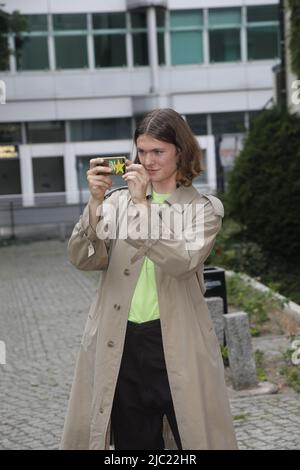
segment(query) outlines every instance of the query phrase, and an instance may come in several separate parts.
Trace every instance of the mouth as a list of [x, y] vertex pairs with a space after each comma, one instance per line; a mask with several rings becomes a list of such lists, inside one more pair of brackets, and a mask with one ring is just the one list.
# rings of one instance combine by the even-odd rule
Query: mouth
[[159, 171], [159, 169], [147, 169], [146, 167], [147, 172], [149, 173], [153, 173]]

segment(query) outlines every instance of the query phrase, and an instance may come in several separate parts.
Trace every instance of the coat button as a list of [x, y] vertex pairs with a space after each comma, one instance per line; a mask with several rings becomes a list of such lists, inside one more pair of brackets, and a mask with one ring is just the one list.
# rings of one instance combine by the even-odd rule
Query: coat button
[[118, 304], [114, 304], [114, 309], [116, 310], [120, 310], [120, 305]]
[[114, 347], [114, 342], [112, 341], [108, 341], [107, 346], [110, 347]]
[[127, 276], [130, 275], [130, 271], [127, 267], [125, 270], [124, 268], [123, 274]]
[[104, 409], [101, 407], [99, 410], [100, 414], [103, 414], [104, 413]]

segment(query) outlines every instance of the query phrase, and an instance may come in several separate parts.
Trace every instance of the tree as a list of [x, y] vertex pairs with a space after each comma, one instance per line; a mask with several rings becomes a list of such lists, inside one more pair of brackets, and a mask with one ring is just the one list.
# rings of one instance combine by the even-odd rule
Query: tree
[[26, 18], [17, 11], [10, 14], [1, 9], [0, 10], [0, 70], [7, 70], [9, 67], [9, 57], [11, 53], [8, 42], [8, 34], [13, 33], [18, 36], [21, 32], [27, 31], [27, 23]]
[[253, 126], [246, 140], [244, 148], [238, 157], [229, 179], [228, 195], [229, 213], [233, 218], [244, 226], [247, 239], [257, 243], [267, 254], [290, 263], [299, 262], [300, 242], [300, 122], [299, 116], [277, 108], [265, 111], [254, 120]]

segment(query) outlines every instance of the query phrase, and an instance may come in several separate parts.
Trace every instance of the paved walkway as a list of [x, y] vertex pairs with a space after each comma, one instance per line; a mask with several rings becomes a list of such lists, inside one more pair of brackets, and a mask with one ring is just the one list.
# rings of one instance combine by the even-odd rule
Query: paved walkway
[[[97, 273], [84, 273], [71, 266], [67, 259], [65, 242], [53, 241], [46, 241], [29, 244], [0, 248], [0, 341], [6, 342], [6, 365], [0, 365], [0, 449], [57, 449], [59, 444], [76, 357], [89, 305], [89, 299], [94, 295], [97, 282]], [[279, 395], [239, 398], [231, 401], [238, 440], [241, 449], [300, 449], [300, 396], [295, 394], [287, 395]]]

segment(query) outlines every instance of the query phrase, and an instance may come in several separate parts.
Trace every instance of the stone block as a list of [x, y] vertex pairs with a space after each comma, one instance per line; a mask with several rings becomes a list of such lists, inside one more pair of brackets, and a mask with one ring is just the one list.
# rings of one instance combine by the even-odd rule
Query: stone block
[[246, 312], [237, 312], [224, 315], [225, 331], [225, 337], [228, 350], [228, 355], [233, 385], [236, 390], [240, 390], [257, 386], [256, 367], [253, 355], [252, 346], [248, 316]]
[[218, 340], [220, 345], [224, 346], [224, 326], [223, 303], [223, 299], [220, 297], [211, 297], [204, 300], [206, 300], [209, 311], [215, 330]]

